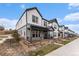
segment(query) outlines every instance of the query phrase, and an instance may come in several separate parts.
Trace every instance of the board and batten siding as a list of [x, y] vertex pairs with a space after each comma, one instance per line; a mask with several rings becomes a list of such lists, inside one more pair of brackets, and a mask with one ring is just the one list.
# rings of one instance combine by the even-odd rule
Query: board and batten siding
[[[27, 11], [27, 20], [28, 18], [27, 23], [36, 25], [41, 26], [42, 26], [42, 18], [39, 14], [36, 9], [31, 10]], [[33, 15], [37, 17], [38, 17], [38, 23], [36, 23], [32, 22], [32, 17]]]
[[26, 12], [25, 12], [20, 19], [16, 25], [16, 30], [18, 30], [18, 32], [20, 35], [22, 37], [26, 39]]
[[18, 22], [16, 26], [16, 29], [18, 29], [24, 26], [25, 24], [26, 26], [26, 11]]
[[18, 33], [20, 34], [21, 38], [22, 36], [25, 40], [27, 35], [26, 34], [26, 26], [23, 27], [18, 30]]
[[[43, 19], [42, 20], [42, 26], [44, 27], [48, 27], [48, 21], [47, 21]], [[44, 22], [47, 22], [47, 26], [44, 25]]]
[[[58, 24], [55, 22], [51, 22], [53, 23], [49, 23], [48, 26], [52, 26], [54, 29], [54, 31], [50, 31], [50, 33], [49, 31], [50, 37], [58, 38]], [[56, 29], [53, 27], [56, 26]]]
[[57, 23], [55, 22], [54, 21], [52, 25], [54, 29], [54, 26], [56, 26], [56, 29], [54, 31], [54, 35], [57, 35], [53, 37], [56, 38], [58, 38], [58, 30], [59, 28]]

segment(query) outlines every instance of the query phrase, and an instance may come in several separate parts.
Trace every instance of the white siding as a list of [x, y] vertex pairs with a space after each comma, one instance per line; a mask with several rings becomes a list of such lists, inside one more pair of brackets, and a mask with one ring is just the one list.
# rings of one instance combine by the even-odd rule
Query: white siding
[[18, 29], [22, 27], [26, 24], [26, 13], [24, 13], [24, 14], [17, 24], [16, 27], [16, 29]]
[[42, 20], [42, 26], [44, 26], [44, 21], [46, 20]]
[[58, 24], [55, 22], [53, 22], [52, 27], [53, 25], [53, 29], [55, 25], [57, 29], [54, 30], [57, 31], [58, 31]]
[[18, 32], [20, 35], [22, 37], [26, 39], [27, 34], [26, 36], [26, 29], [27, 31], [26, 26], [25, 26], [23, 27], [22, 28], [18, 30]]
[[[27, 23], [37, 25], [42, 26], [42, 25], [41, 21], [42, 23], [42, 18], [41, 17], [37, 11], [36, 9], [28, 11], [27, 12], [27, 20], [28, 18]], [[38, 23], [33, 23], [32, 20], [32, 15], [33, 15], [37, 17], [38, 17]]]
[[[42, 25], [43, 27], [47, 27], [48, 25], [48, 21], [44, 20], [42, 20]], [[47, 26], [44, 25], [44, 22], [47, 22]]]
[[55, 22], [53, 22], [52, 27], [53, 25], [53, 29], [55, 25], [56, 27], [56, 29], [54, 29], [54, 34], [55, 35], [54, 38], [58, 38], [58, 24]]
[[48, 24], [48, 26], [52, 26], [54, 28], [55, 25], [56, 27], [56, 29], [53, 29], [55, 30], [50, 32], [50, 36], [53, 36], [54, 38], [58, 38], [58, 30], [59, 28], [57, 23], [55, 22], [51, 22], [53, 23]]

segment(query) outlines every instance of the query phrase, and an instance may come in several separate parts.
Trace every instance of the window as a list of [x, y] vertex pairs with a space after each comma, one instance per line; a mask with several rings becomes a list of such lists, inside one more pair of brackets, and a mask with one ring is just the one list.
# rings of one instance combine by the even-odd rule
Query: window
[[47, 22], [45, 20], [44, 22], [44, 26], [47, 26]]
[[36, 37], [38, 37], [38, 31], [36, 31]]
[[38, 31], [32, 31], [32, 37], [40, 37], [40, 32]]
[[32, 34], [32, 37], [35, 37], [35, 34]]
[[32, 16], [32, 22], [37, 23], [38, 23], [38, 17], [37, 17], [33, 15]]
[[38, 23], [38, 17], [36, 17], [36, 23]]
[[32, 37], [35, 37], [35, 33], [36, 34], [34, 30], [32, 33]]
[[57, 29], [57, 27], [58, 26], [54, 25], [54, 29]]
[[35, 16], [32, 16], [32, 22], [35, 22]]
[[38, 33], [38, 37], [40, 37], [40, 30]]

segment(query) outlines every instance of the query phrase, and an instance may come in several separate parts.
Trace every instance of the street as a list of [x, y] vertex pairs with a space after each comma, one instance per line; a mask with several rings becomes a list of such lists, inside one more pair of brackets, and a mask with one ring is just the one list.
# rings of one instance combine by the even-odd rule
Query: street
[[77, 39], [76, 39], [73, 41], [59, 48], [54, 51], [51, 52], [44, 56], [79, 56], [79, 38]]

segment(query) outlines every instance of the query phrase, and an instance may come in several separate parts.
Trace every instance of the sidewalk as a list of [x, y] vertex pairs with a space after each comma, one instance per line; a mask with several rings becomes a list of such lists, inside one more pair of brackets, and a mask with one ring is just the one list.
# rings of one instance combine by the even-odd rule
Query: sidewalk
[[51, 52], [44, 56], [79, 56], [79, 38], [69, 43], [64, 46], [59, 48], [56, 50]]

